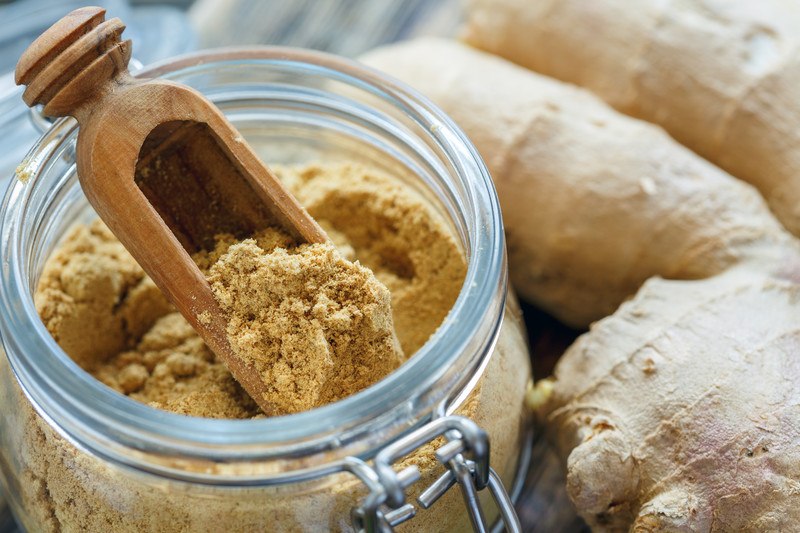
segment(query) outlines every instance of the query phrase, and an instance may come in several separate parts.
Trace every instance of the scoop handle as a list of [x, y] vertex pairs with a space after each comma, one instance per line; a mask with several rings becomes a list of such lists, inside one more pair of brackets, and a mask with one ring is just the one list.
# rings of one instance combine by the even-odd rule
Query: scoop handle
[[43, 104], [45, 115], [55, 117], [79, 114], [89, 101], [131, 78], [127, 70], [132, 48], [131, 41], [121, 41], [121, 34], [126, 27], [119, 18], [105, 21], [105, 9], [98, 7], [85, 7], [73, 11], [61, 19], [42, 34], [27, 48], [18, 62], [15, 73], [15, 80], [18, 85], [27, 85], [23, 95], [24, 100], [28, 106]]

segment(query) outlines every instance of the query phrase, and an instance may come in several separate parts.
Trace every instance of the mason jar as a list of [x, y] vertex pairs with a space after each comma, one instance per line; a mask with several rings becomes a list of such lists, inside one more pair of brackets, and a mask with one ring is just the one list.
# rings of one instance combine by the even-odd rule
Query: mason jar
[[522, 401], [530, 376], [529, 356], [519, 309], [508, 291], [504, 237], [498, 201], [487, 170], [467, 137], [431, 103], [396, 81], [357, 63], [320, 53], [280, 48], [254, 48], [205, 52], [170, 60], [141, 72], [146, 77], [162, 76], [194, 87], [214, 101], [268, 164], [355, 161], [385, 171], [419, 193], [447, 222], [467, 261], [467, 274], [456, 302], [437, 332], [404, 365], [378, 383], [346, 399], [301, 414], [250, 420], [221, 420], [183, 416], [149, 407], [112, 390], [81, 369], [53, 340], [38, 317], [33, 298], [44, 263], [71, 226], [97, 217], [81, 191], [75, 172], [76, 122], [60, 119], [39, 140], [22, 164], [24, 180], [17, 180], [7, 190], [0, 213], [2, 276], [0, 280], [0, 331], [4, 353], [0, 358], [0, 470], [11, 508], [21, 526], [30, 531], [270, 531], [369, 530], [460, 531], [485, 528], [499, 516], [513, 531], [517, 526], [505, 487], [512, 487], [524, 469], [530, 423]]

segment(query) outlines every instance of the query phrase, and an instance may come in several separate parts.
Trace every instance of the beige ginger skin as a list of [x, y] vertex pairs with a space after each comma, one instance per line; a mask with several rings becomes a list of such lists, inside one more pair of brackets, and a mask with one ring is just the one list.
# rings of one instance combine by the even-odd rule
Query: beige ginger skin
[[367, 62], [413, 85], [440, 105], [469, 134], [491, 171], [502, 205], [512, 280], [518, 292], [574, 327], [583, 327], [610, 314], [646, 280], [655, 275], [672, 279], [696, 279], [711, 276], [737, 261], [745, 244], [784, 234], [755, 191], [672, 141], [661, 129], [620, 115], [585, 91], [546, 78], [455, 43], [441, 40], [423, 40], [367, 55]]
[[657, 127], [617, 113], [586, 91], [554, 81], [452, 41], [426, 40], [391, 47], [369, 54], [365, 61], [411, 84], [435, 101], [464, 128], [485, 159], [497, 185], [507, 228], [511, 277], [521, 293], [572, 325], [585, 326], [603, 317], [565, 353], [551, 379], [540, 381], [538, 413], [567, 468], [567, 489], [578, 510], [595, 531], [790, 531], [800, 522], [800, 245], [775, 219], [758, 192], [683, 148]]
[[793, 0], [470, 0], [465, 38], [471, 44], [539, 72], [587, 88], [624, 113], [661, 125], [676, 139], [730, 173], [758, 187], [779, 220], [794, 234], [800, 236], [800, 101], [800, 3]]

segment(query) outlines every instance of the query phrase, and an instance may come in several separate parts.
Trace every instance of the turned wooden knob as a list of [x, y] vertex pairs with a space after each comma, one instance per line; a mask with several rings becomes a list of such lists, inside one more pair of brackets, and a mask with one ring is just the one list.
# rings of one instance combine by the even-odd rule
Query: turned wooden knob
[[121, 41], [121, 35], [126, 26], [117, 17], [105, 22], [105, 9], [98, 7], [83, 7], [72, 12], [57, 22], [35, 40], [20, 58], [15, 71], [15, 83], [27, 85], [22, 98], [28, 106], [43, 104], [45, 115], [54, 117], [72, 115], [88, 101], [104, 91], [110, 81], [122, 74], [126, 75], [132, 47], [130, 41]]

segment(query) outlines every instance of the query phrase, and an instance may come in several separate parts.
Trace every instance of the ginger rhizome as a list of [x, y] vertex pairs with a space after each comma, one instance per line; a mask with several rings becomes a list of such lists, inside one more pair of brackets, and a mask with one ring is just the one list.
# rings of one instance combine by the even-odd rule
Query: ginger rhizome
[[470, 0], [465, 37], [469, 43], [541, 73], [588, 88], [622, 112], [661, 125], [680, 142], [737, 177], [759, 188], [779, 220], [794, 234], [800, 236], [800, 98], [800, 40], [800, 4], [790, 0], [688, 0]]
[[446, 40], [423, 40], [372, 52], [365, 60], [419, 89], [451, 115], [477, 145], [495, 180], [504, 214], [512, 282], [522, 294], [573, 326], [586, 326], [608, 314], [564, 354], [552, 378], [539, 383], [537, 412], [566, 466], [568, 491], [579, 512], [596, 531], [739, 531], [790, 530], [800, 519], [800, 244], [777, 222], [756, 190], [696, 156], [657, 127], [619, 114], [588, 92], [533, 73], [498, 58]]

